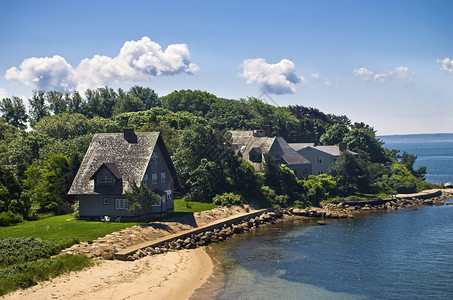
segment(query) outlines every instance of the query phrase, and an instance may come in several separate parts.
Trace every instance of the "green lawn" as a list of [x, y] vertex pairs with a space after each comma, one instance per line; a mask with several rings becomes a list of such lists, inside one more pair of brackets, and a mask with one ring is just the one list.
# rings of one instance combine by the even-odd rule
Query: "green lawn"
[[79, 220], [74, 220], [72, 214], [64, 215], [51, 217], [34, 221], [24, 221], [15, 225], [6, 227], [0, 227], [0, 238], [9, 237], [33, 237], [45, 240], [52, 240], [59, 244], [73, 244], [76, 240], [81, 241], [91, 241], [99, 237], [106, 236], [104, 235], [141, 223], [124, 223], [110, 222], [106, 223], [100, 222], [91, 222]]
[[[9, 237], [33, 237], [45, 240], [52, 240], [58, 244], [69, 246], [78, 241], [91, 241], [116, 231], [139, 224], [144, 222], [109, 222], [105, 223], [101, 222], [91, 222], [79, 220], [74, 220], [72, 215], [67, 215], [56, 216], [34, 221], [24, 221], [15, 225], [6, 227], [0, 227], [0, 238]], [[175, 208], [175, 214], [185, 214], [209, 210], [218, 206], [210, 203], [192, 202], [187, 202], [192, 208], [187, 207], [186, 202], [179, 198], [174, 200]]]
[[[181, 199], [183, 198], [176, 198], [174, 201], [174, 207], [175, 213], [192, 213], [204, 211], [213, 209], [214, 208], [215, 208], [219, 206], [211, 203], [185, 201]], [[187, 207], [187, 203], [191, 207], [189, 208]]]

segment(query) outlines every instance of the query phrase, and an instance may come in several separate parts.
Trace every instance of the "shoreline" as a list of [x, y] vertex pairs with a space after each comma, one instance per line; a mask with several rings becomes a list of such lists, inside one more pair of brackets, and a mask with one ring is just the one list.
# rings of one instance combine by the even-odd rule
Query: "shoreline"
[[133, 262], [126, 262], [117, 260], [109, 261], [102, 261], [96, 266], [77, 272], [72, 272], [23, 290], [18, 290], [6, 295], [1, 299], [126, 299], [130, 298], [137, 299], [189, 299], [197, 289], [204, 285], [213, 273], [214, 265], [213, 261], [204, 248], [200, 248], [170, 252], [159, 255], [149, 256]]
[[77, 272], [72, 272], [23, 290], [18, 290], [2, 297], [2, 299], [27, 299], [32, 297], [39, 299], [122, 299], [130, 298], [137, 299], [186, 299], [193, 297], [207, 297], [207, 292], [211, 296], [216, 295], [220, 290], [223, 279], [220, 262], [206, 246], [199, 247], [200, 241], [206, 244], [219, 242], [233, 235], [252, 230], [262, 225], [272, 226], [276, 222], [304, 221], [316, 225], [328, 225], [327, 219], [346, 218], [352, 218], [356, 215], [386, 210], [403, 209], [421, 205], [436, 205], [442, 201], [453, 197], [453, 190], [443, 190], [440, 196], [422, 200], [416, 199], [396, 199], [386, 200], [388, 205], [379, 204], [375, 206], [365, 205], [350, 205], [343, 202], [336, 204], [331, 203], [321, 208], [301, 209], [277, 209], [273, 212], [267, 212], [253, 218], [243, 220], [238, 224], [226, 226], [221, 229], [216, 229], [191, 237], [198, 239], [194, 245], [188, 244], [176, 251], [168, 245], [158, 249], [158, 255], [143, 255], [132, 261], [108, 260], [99, 260], [98, 264], [93, 267]]

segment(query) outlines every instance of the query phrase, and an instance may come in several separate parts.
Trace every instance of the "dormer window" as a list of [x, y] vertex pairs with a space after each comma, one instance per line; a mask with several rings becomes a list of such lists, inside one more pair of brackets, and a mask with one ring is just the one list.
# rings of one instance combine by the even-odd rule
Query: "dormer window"
[[111, 175], [100, 175], [99, 178], [101, 184], [108, 184], [113, 183], [113, 176]]
[[153, 163], [158, 163], [158, 154], [155, 152], [153, 153], [151, 158]]

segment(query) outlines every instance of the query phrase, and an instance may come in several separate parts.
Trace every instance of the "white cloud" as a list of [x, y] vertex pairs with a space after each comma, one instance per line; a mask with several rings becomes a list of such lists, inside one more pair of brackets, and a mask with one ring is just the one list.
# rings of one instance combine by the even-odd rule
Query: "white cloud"
[[322, 76], [318, 73], [313, 73], [315, 74], [310, 74], [310, 76], [317, 80], [319, 80], [321, 77]]
[[447, 58], [443, 58], [445, 59], [437, 59], [437, 63], [440, 64], [440, 67], [442, 71], [446, 71], [450, 73], [451, 74], [453, 74], [453, 59]]
[[38, 58], [34, 57], [24, 60], [18, 68], [14, 67], [7, 70], [5, 78], [11, 80], [16, 80], [38, 89], [67, 91], [76, 89], [83, 92], [88, 88], [95, 88], [115, 82], [141, 82], [154, 79], [152, 77], [174, 75], [182, 73], [192, 74], [199, 70], [198, 66], [191, 62], [187, 44], [170, 44], [164, 51], [159, 44], [154, 42], [149, 37], [143, 37], [140, 41], [126, 41], [116, 57], [96, 55], [92, 58], [84, 58], [75, 69], [62, 57], [57, 55], [52, 57]]
[[238, 75], [247, 79], [247, 83], [257, 82], [261, 84], [264, 91], [273, 94], [286, 94], [295, 93], [297, 84], [306, 85], [306, 80], [302, 77], [298, 77], [295, 72], [295, 64], [291, 61], [283, 58], [279, 63], [273, 64], [269, 64], [262, 58], [258, 58], [254, 59], [250, 59], [244, 60], [241, 66], [244, 71]]
[[74, 71], [71, 65], [67, 63], [63, 57], [56, 55], [50, 58], [49, 57], [39, 58], [33, 57], [24, 60], [18, 68], [14, 67], [11, 68], [6, 71], [5, 78], [9, 80], [17, 80], [29, 86], [40, 89], [68, 90], [74, 87]]
[[412, 80], [413, 74], [414, 74], [408, 67], [400, 66], [384, 72], [376, 73], [368, 69], [362, 67], [360, 68], [354, 68], [353, 72], [358, 78], [364, 81], [368, 81], [372, 80], [381, 82], [385, 82], [389, 80], [394, 78], [407, 79]]
[[4, 89], [0, 87], [0, 99], [6, 98], [7, 97], [7, 93], [6, 93], [5, 89]]
[[325, 79], [323, 84], [326, 86], [330, 87], [331, 85], [331, 81], [327, 79]]
[[374, 73], [367, 69], [362, 67], [363, 68], [356, 68], [353, 70], [354, 74], [362, 80], [367, 81], [374, 77]]

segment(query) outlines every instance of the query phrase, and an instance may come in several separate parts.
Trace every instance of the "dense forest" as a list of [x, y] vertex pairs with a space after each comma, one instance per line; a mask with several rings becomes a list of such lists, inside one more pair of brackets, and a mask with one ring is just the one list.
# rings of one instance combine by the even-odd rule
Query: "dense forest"
[[[172, 156], [183, 186], [179, 192], [187, 200], [213, 202], [224, 205], [247, 202], [263, 205], [304, 206], [317, 205], [320, 201], [337, 197], [355, 196], [360, 197], [386, 195], [399, 192], [413, 192], [431, 186], [424, 181], [425, 168], [414, 170], [415, 156], [384, 149], [382, 142], [377, 139], [373, 128], [364, 123], [352, 123], [347, 117], [323, 113], [316, 109], [302, 106], [276, 107], [256, 98], [233, 100], [221, 98], [204, 91], [179, 90], [160, 98], [152, 89], [135, 86], [126, 91], [107, 87], [86, 91], [83, 96], [77, 92], [64, 94], [56, 91], [33, 91], [32, 97], [28, 99], [28, 113], [23, 99], [17, 97], [5, 98], [0, 101], [0, 224], [7, 225], [24, 219], [35, 219], [42, 213], [68, 213], [76, 200], [66, 195], [94, 133], [107, 132], [120, 132], [125, 128], [133, 128], [137, 131], [160, 131]], [[273, 135], [283, 137], [289, 142], [312, 142], [318, 144], [333, 145], [345, 140], [350, 149], [360, 154], [357, 158], [345, 152], [331, 168], [332, 175], [311, 176], [305, 180], [298, 180], [292, 171], [282, 165], [278, 165], [268, 156], [262, 170], [257, 173], [249, 163], [234, 155], [227, 130], [251, 130], [261, 128], [269, 124]]]

